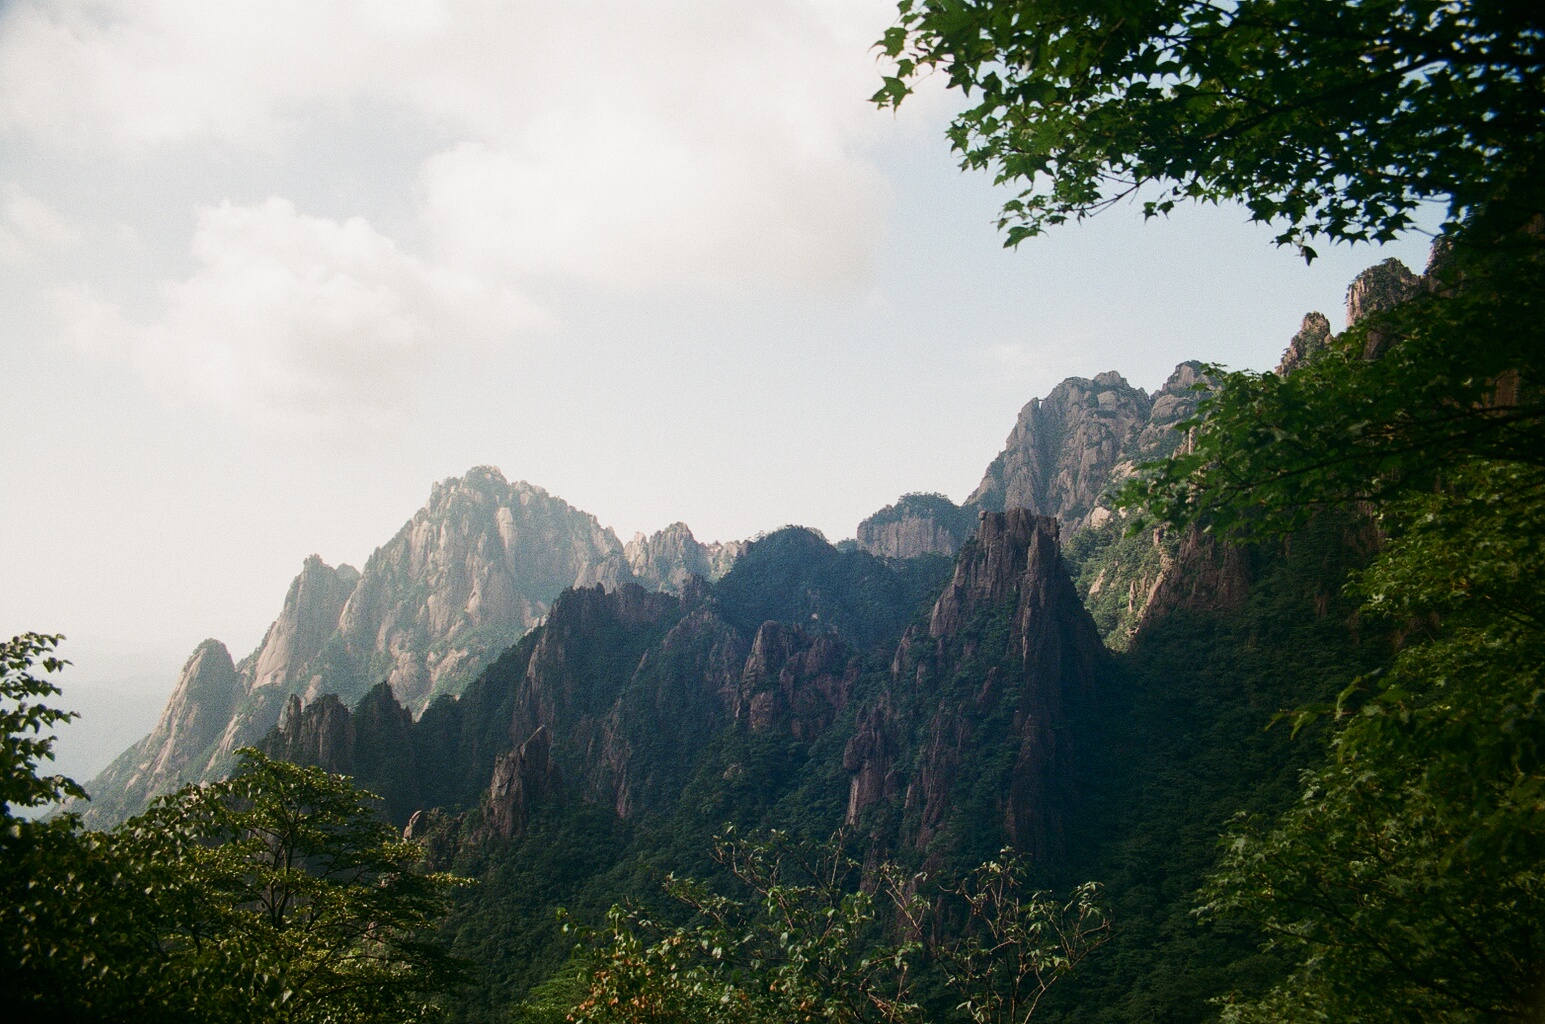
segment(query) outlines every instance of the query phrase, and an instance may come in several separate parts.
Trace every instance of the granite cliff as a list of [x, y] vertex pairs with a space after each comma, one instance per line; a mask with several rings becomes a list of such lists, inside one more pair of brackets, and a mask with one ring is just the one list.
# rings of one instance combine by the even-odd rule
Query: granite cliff
[[357, 571], [349, 566], [330, 567], [315, 555], [307, 559], [259, 647], [235, 665], [219, 641], [205, 641], [189, 660], [154, 732], [124, 753], [86, 788], [93, 798], [82, 810], [89, 823], [104, 826], [136, 812], [154, 796], [188, 782], [221, 776], [236, 749], [251, 744], [273, 729], [292, 694], [311, 700], [330, 693], [349, 705], [383, 680], [403, 706], [417, 713], [439, 694], [458, 691], [491, 660], [532, 628], [566, 587], [598, 584], [612, 588], [632, 577], [621, 543], [590, 515], [525, 482], [508, 483], [496, 469], [481, 467], [435, 485], [427, 503]]
[[634, 579], [646, 588], [674, 594], [681, 594], [694, 575], [713, 581], [723, 578], [746, 547], [744, 541], [702, 543], [696, 540], [686, 523], [677, 522], [649, 536], [639, 533], [625, 545], [624, 554]]
[[911, 558], [931, 554], [953, 556], [976, 527], [977, 511], [974, 506], [958, 507], [943, 494], [905, 494], [897, 501], [862, 521], [855, 532], [858, 549], [886, 558]]
[[[956, 856], [952, 827], [968, 827], [1041, 853], [1060, 848], [1061, 820], [1077, 787], [1073, 715], [1093, 705], [1107, 657], [1060, 559], [1056, 521], [1016, 510], [985, 514], [975, 537], [964, 544], [950, 577], [933, 576], [931, 611], [904, 584], [883, 588], [874, 581], [915, 571], [859, 552], [840, 553], [806, 531], [788, 529], [754, 544], [719, 587], [700, 580], [678, 596], [646, 591], [634, 583], [571, 590], [559, 597], [546, 621], [485, 671], [461, 696], [436, 700], [416, 722], [382, 685], [350, 712], [330, 694], [304, 704], [297, 695], [265, 745], [271, 754], [357, 774], [363, 784], [383, 795], [393, 819], [423, 831], [432, 819], [442, 849], [520, 836], [541, 808], [601, 807], [618, 822], [658, 822], [674, 813], [692, 785], [732, 783], [751, 770], [748, 751], [779, 749], [795, 771], [757, 784], [785, 789], [798, 783], [801, 770], [819, 772], [844, 790], [849, 824], [884, 832], [888, 820], [904, 821], [899, 841], [928, 857]], [[790, 614], [758, 621], [755, 608], [780, 606], [746, 592], [793, 579], [808, 590], [825, 588], [824, 605], [875, 603], [867, 615], [829, 618], [863, 624], [862, 630], [832, 625], [785, 604]], [[879, 616], [890, 624], [882, 648], [868, 644]], [[1000, 638], [983, 640], [983, 627], [1001, 618], [1009, 627]]]
[[1193, 387], [1201, 380], [1199, 363], [1181, 363], [1159, 391], [1151, 396], [1113, 371], [1089, 379], [1073, 377], [1056, 386], [1045, 399], [1032, 399], [1023, 409], [1002, 450], [966, 502], [992, 512], [1021, 507], [1038, 514], [1058, 518], [1069, 533], [1104, 522], [1111, 513], [1106, 501], [1110, 489], [1127, 477], [1138, 463], [1166, 456], [1183, 440], [1171, 427], [1192, 415], [1200, 395]]

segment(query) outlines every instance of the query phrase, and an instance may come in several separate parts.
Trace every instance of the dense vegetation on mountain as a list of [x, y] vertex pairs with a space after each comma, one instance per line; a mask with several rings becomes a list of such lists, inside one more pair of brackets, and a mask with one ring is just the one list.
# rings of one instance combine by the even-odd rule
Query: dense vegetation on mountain
[[900, 21], [882, 43], [897, 68], [876, 100], [899, 104], [917, 75], [940, 68], [974, 100], [949, 133], [966, 166], [988, 167], [1023, 190], [1003, 208], [1009, 244], [1144, 190], [1148, 214], [1167, 213], [1181, 200], [1240, 200], [1312, 260], [1311, 240], [1384, 240], [1409, 227], [1422, 202], [1446, 205], [1445, 237], [1423, 279], [1400, 282], [1402, 295], [1333, 338], [1305, 328], [1279, 373], [1217, 373], [1191, 445], [1127, 492], [1157, 520], [1239, 541], [1298, 537], [1333, 510], [1354, 509], [1377, 525], [1384, 548], [1354, 583], [1366, 616], [1393, 628], [1398, 649], [1329, 700], [1302, 704], [1296, 725], [1330, 714], [1329, 761], [1306, 776], [1303, 797], [1288, 813], [1239, 822], [1203, 905], [1208, 919], [1252, 922], [1295, 961], [1294, 973], [1262, 994], [1231, 997], [1227, 1020], [1429, 1020], [1538, 1019], [1545, 996], [1545, 813], [1545, 687], [1540, 673], [1545, 452], [1545, 21], [1537, 4], [1257, 0], [1221, 5], [1176, 0], [1146, 5], [902, 2]]
[[[1297, 771], [1317, 758], [1315, 743], [1264, 727], [1280, 709], [1328, 699], [1387, 652], [1381, 636], [1359, 626], [1336, 582], [1368, 546], [1355, 524], [1323, 525], [1296, 538], [1290, 550], [1264, 547], [1236, 560], [1193, 544], [1188, 572], [1237, 572], [1236, 586], [1160, 594], [1161, 616], [1145, 626], [1131, 654], [1109, 663], [1060, 559], [1054, 523], [1023, 514], [988, 516], [944, 584], [929, 560], [889, 566], [860, 552], [840, 553], [805, 530], [784, 530], [753, 545], [723, 582], [674, 597], [635, 589], [572, 591], [557, 602], [547, 623], [503, 657], [459, 699], [436, 702], [414, 723], [383, 686], [350, 712], [335, 700], [292, 704], [268, 751], [353, 773], [428, 850], [432, 862], [481, 880], [461, 896], [448, 933], [475, 973], [456, 1010], [468, 1020], [497, 1020], [532, 990], [531, 1015], [557, 990], [578, 1001], [572, 946], [555, 913], [595, 928], [618, 899], [633, 900], [653, 921], [687, 924], [662, 887], [669, 871], [737, 892], [735, 878], [709, 855], [722, 828], [780, 828], [814, 842], [847, 823], [851, 842], [941, 885], [958, 880], [1009, 842], [1033, 851], [1032, 882], [1064, 892], [1095, 879], [1114, 922], [1110, 941], [1039, 1008], [1050, 1019], [1203, 1019], [1207, 998], [1230, 986], [1257, 991], [1287, 969], [1286, 960], [1258, 955], [1256, 935], [1234, 927], [1203, 929], [1190, 917], [1191, 899], [1213, 861], [1213, 842], [1236, 811], [1279, 812], [1294, 799]], [[951, 1005], [924, 969], [921, 1002], [946, 1015]], [[906, 577], [930, 570], [935, 601], [919, 605]], [[764, 585], [783, 624], [745, 612]], [[863, 635], [887, 640], [867, 657], [855, 641]], [[866, 614], [831, 614], [849, 603]]]
[[[1188, 364], [1153, 398], [1106, 373], [1030, 403], [972, 501], [985, 510], [950, 562], [952, 506], [912, 498], [878, 517], [873, 543], [929, 551], [916, 560], [836, 548], [795, 527], [757, 540], [717, 582], [674, 572], [661, 553], [693, 551], [680, 531], [632, 554], [670, 594], [618, 578], [558, 594], [544, 620], [455, 696], [382, 683], [349, 707], [338, 695], [290, 687], [279, 724], [231, 782], [182, 792], [117, 832], [82, 834], [73, 818], [24, 823], [10, 812], [70, 792], [68, 781], [37, 776], [43, 687], [28, 674], [48, 638], [19, 638], [6, 651], [4, 940], [23, 995], [62, 989], [73, 963], [109, 965], [69, 997], [179, 1001], [212, 992], [238, 1017], [283, 992], [294, 965], [369, 944], [393, 964], [380, 998], [406, 1002], [437, 980], [406, 942], [445, 906], [447, 879], [407, 869], [410, 856], [479, 881], [457, 892], [441, 938], [468, 963], [467, 983], [442, 1004], [463, 1020], [985, 1020], [1122, 1021], [1532, 1021], [1545, 1000], [1545, 353], [1542, 22], [1533, 4], [1281, 0], [1086, 4], [906, 1], [883, 49], [899, 64], [879, 99], [899, 103], [913, 77], [939, 67], [976, 98], [951, 132], [965, 159], [1027, 189], [1004, 209], [1010, 244], [1147, 186], [1152, 214], [1185, 199], [1241, 199], [1287, 243], [1390, 238], [1425, 200], [1448, 203], [1447, 235], [1422, 276], [1385, 264], [1353, 286], [1345, 333], [1309, 316], [1275, 373], [1236, 373]], [[373, 923], [316, 952], [263, 906], [275, 857], [254, 814], [297, 785], [323, 795], [376, 897], [402, 884], [413, 899], [378, 908], [354, 890], [338, 898]], [[1012, 863], [1007, 920], [1044, 939], [997, 980], [1057, 977], [1026, 1003], [961, 994], [959, 952], [991, 931], [968, 897]], [[339, 777], [286, 761], [345, 773], [381, 795], [382, 824]], [[201, 647], [199, 678], [233, 676], [229, 657]], [[794, 872], [792, 859], [825, 849], [830, 871]], [[318, 886], [315, 856], [292, 881]], [[1108, 492], [1125, 479], [1125, 512]], [[1163, 459], [1134, 477], [1137, 456]]]

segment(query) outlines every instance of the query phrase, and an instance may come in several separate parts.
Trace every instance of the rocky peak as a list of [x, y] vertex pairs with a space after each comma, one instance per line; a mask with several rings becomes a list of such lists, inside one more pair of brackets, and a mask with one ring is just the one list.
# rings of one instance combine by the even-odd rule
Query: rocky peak
[[952, 580], [935, 603], [929, 622], [929, 634], [935, 638], [950, 638], [956, 635], [964, 622], [981, 608], [1016, 598], [1022, 584], [1058, 566], [1060, 558], [1058, 547], [1059, 525], [1056, 519], [1033, 514], [1028, 509], [1016, 508], [1003, 513], [982, 513], [976, 536], [960, 553]]
[[856, 530], [857, 547], [874, 555], [887, 558], [910, 558], [930, 554], [954, 555], [976, 526], [975, 508], [960, 508], [942, 494], [910, 493], [863, 520]]
[[[899, 696], [862, 710], [844, 756], [844, 767], [851, 773], [848, 820], [855, 823], [870, 805], [895, 795], [908, 768], [901, 737], [918, 736], [904, 806], [918, 824], [910, 841], [923, 850], [940, 833], [952, 812], [956, 781], [981, 761], [980, 752], [1008, 745], [1014, 751], [1012, 768], [991, 785], [1002, 789], [1003, 834], [1019, 848], [1038, 856], [1060, 843], [1061, 817], [1075, 780], [1074, 741], [1069, 726], [1074, 707], [1086, 705], [1095, 693], [1105, 653], [1093, 620], [1081, 602], [1060, 556], [1058, 521], [1020, 508], [1001, 513], [983, 512], [975, 536], [960, 549], [953, 578], [933, 605], [925, 640], [913, 631], [904, 639], [893, 662], [891, 690]], [[982, 649], [989, 643], [972, 624], [1008, 610], [1009, 626], [1002, 648]], [[968, 689], [951, 688], [966, 664], [994, 666], [966, 673], [981, 679]], [[910, 702], [924, 717], [909, 723], [899, 710]]]
[[796, 740], [810, 742], [826, 730], [847, 706], [849, 696], [859, 674], [860, 657], [833, 634], [770, 621], [759, 627], [743, 669], [733, 717], [744, 717], [752, 733], [763, 733], [778, 729], [789, 732]]
[[624, 547], [624, 554], [634, 579], [647, 588], [675, 594], [682, 594], [694, 576], [715, 582], [727, 573], [746, 546], [746, 542], [714, 542], [707, 545], [697, 541], [686, 523], [677, 522], [647, 537], [641, 531]]
[[967, 502], [993, 512], [1022, 507], [1038, 514], [1060, 518], [1075, 530], [1083, 525], [1105, 491], [1132, 438], [1150, 421], [1151, 401], [1141, 389], [1132, 388], [1120, 375], [1109, 371], [1092, 379], [1070, 378], [1058, 385], [1044, 400], [1033, 400], [1024, 407], [1002, 453], [996, 458]]
[[285, 687], [298, 679], [337, 629], [344, 607], [360, 578], [360, 572], [343, 563], [335, 570], [314, 554], [305, 560], [301, 572], [292, 582], [279, 616], [270, 627], [258, 651], [250, 690], [273, 686]]
[[262, 744], [269, 756], [300, 764], [314, 765], [335, 773], [352, 773], [354, 769], [355, 730], [353, 718], [346, 706], [334, 694], [326, 694], [306, 705], [297, 694], [290, 694], [274, 731]]
[[419, 711], [436, 695], [458, 689], [489, 657], [523, 635], [547, 612], [549, 602], [566, 587], [601, 583], [612, 587], [631, 577], [616, 536], [590, 516], [527, 482], [508, 483], [496, 468], [478, 466], [462, 477], [435, 484], [428, 503], [390, 541], [371, 556], [339, 622], [340, 645], [357, 677], [347, 681], [356, 694], [375, 681], [386, 679], [405, 706]]
[[190, 758], [221, 735], [238, 694], [237, 672], [227, 648], [218, 640], [206, 639], [195, 650], [186, 663], [155, 729], [146, 742], [149, 759], [132, 784], [147, 791], [169, 790], [190, 779]]
[[1332, 336], [1329, 320], [1322, 312], [1310, 312], [1304, 317], [1299, 330], [1290, 341], [1275, 372], [1280, 376], [1288, 374], [1304, 364], [1327, 346]]
[[540, 622], [554, 599], [567, 587], [600, 585], [612, 590], [632, 579], [621, 545], [594, 517], [525, 482], [509, 483], [497, 469], [484, 466], [435, 484], [425, 505], [357, 571], [348, 566], [329, 567], [317, 556], [308, 557], [259, 647], [228, 673], [213, 670], [204, 646], [195, 653], [201, 697], [194, 706], [181, 696], [190, 680], [181, 680], [157, 732], [126, 752], [90, 785], [97, 797], [84, 813], [92, 827], [107, 827], [138, 811], [153, 797], [182, 781], [206, 781], [223, 776], [235, 750], [254, 743], [274, 728], [291, 693], [312, 701], [330, 693], [351, 704], [384, 679], [409, 712], [419, 712], [438, 694], [458, 691], [490, 660]]
[[1409, 299], [1419, 292], [1422, 286], [1421, 278], [1414, 274], [1398, 259], [1390, 258], [1364, 271], [1355, 278], [1347, 290], [1346, 303], [1347, 326], [1351, 327], [1370, 314], [1389, 310]]

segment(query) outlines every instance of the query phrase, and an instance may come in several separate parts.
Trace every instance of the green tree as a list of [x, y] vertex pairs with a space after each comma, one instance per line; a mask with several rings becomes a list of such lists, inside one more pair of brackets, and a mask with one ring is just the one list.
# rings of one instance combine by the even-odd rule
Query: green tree
[[1545, 14], [1537, 3], [1416, 0], [1158, 0], [902, 0], [899, 21], [880, 44], [897, 65], [876, 100], [899, 104], [918, 75], [938, 69], [974, 100], [949, 131], [965, 166], [989, 168], [1020, 189], [1001, 217], [1009, 245], [1132, 196], [1150, 216], [1170, 212], [1181, 200], [1238, 201], [1312, 259], [1311, 241], [1385, 241], [1411, 226], [1422, 202], [1446, 206], [1445, 237], [1417, 296], [1360, 322], [1289, 374], [1209, 371], [1213, 389], [1191, 424], [1193, 443], [1131, 485], [1126, 498], [1171, 525], [1208, 530], [1236, 541], [1287, 538], [1331, 505], [1369, 517], [1383, 550], [1354, 584], [1366, 614], [1389, 617], [1400, 643], [1381, 672], [1353, 682], [1336, 706], [1298, 709], [1296, 723], [1331, 714], [1327, 763], [1306, 776], [1301, 803], [1275, 821], [1240, 823], [1204, 899], [1205, 916], [1249, 919], [1300, 956], [1297, 973], [1259, 998], [1233, 1000], [1225, 1015], [1236, 1020], [1537, 1020], [1542, 1012], [1545, 832], [1541, 666], [1545, 652], [1545, 364]]
[[1355, 681], [1335, 708], [1304, 709], [1298, 719], [1329, 711], [1340, 715], [1327, 765], [1305, 775], [1303, 799], [1276, 822], [1241, 821], [1229, 837], [1223, 863], [1206, 890], [1203, 916], [1248, 919], [1303, 958], [1297, 974], [1258, 1001], [1236, 1002], [1225, 1016], [1242, 1021], [1297, 1019], [1468, 1021], [1538, 1019], [1545, 996], [1545, 626], [1545, 501], [1545, 472], [1517, 467], [1478, 464], [1436, 493], [1400, 503], [1383, 517], [1395, 534], [1378, 560], [1355, 583], [1369, 613], [1389, 616], [1412, 631], [1406, 646], [1379, 677]]
[[284, 1021], [334, 1021], [413, 1020], [434, 1014], [427, 997], [456, 981], [455, 963], [425, 935], [449, 910], [455, 878], [415, 870], [423, 851], [401, 838], [379, 812], [376, 799], [340, 775], [269, 759], [255, 750], [244, 750], [234, 775], [224, 782], [185, 789], [156, 803], [147, 813], [125, 824], [115, 836], [136, 863], [159, 862], [173, 865], [180, 878], [161, 877], [153, 895], [166, 925], [160, 943], [189, 998], [214, 1006], [229, 1019]]
[[12, 840], [26, 827], [13, 809], [34, 809], [72, 797], [85, 797], [77, 783], [61, 775], [38, 775], [42, 761], [53, 761], [53, 728], [76, 717], [38, 701], [62, 693], [51, 680], [34, 675], [35, 668], [41, 668], [45, 675], [56, 673], [69, 663], [55, 654], [61, 635], [24, 633], [0, 644], [0, 826], [4, 826], [3, 840]]
[[1111, 923], [1097, 904], [1101, 886], [1092, 882], [1081, 883], [1064, 900], [1030, 887], [1026, 861], [1008, 847], [995, 858], [983, 863], [957, 885], [943, 887], [941, 907], [955, 904], [962, 922], [954, 928], [932, 926], [927, 914], [910, 916], [930, 906], [915, 900], [898, 900], [915, 934], [926, 936], [925, 947], [972, 1024], [1027, 1024], [1055, 983], [1075, 968], [1107, 939]]
[[1099, 887], [1086, 883], [1065, 902], [1027, 888], [1025, 865], [1007, 849], [955, 887], [930, 886], [926, 877], [909, 875], [891, 863], [866, 866], [850, 854], [843, 832], [824, 843], [800, 842], [778, 831], [749, 839], [730, 830], [716, 840], [714, 856], [740, 886], [739, 895], [725, 895], [696, 880], [671, 878], [667, 891], [694, 915], [687, 925], [667, 926], [640, 912], [613, 907], [604, 930], [589, 934], [582, 975], [584, 992], [569, 1016], [574, 1020], [604, 1024], [698, 1022], [709, 1024], [788, 1024], [792, 1022], [907, 1024], [928, 1019], [916, 993], [919, 971], [933, 971], [948, 993], [951, 1006], [974, 1024], [1026, 1024], [1047, 990], [1103, 942], [1109, 924], [1095, 903]]
[[940, 71], [973, 102], [954, 122], [948, 135], [966, 166], [995, 170], [999, 181], [1022, 188], [1002, 213], [1009, 244], [1139, 194], [1149, 215], [1168, 212], [1181, 200], [1242, 200], [1255, 219], [1280, 225], [1280, 241], [1304, 245], [1309, 239], [1385, 241], [1412, 226], [1417, 207], [1432, 200], [1448, 204], [1451, 230], [1485, 216], [1492, 236], [1510, 235], [1541, 210], [1545, 145], [1545, 15], [1530, 0], [1237, 0], [901, 0], [898, 21], [879, 44], [896, 65], [875, 100], [898, 105], [923, 73]]
[[433, 1016], [432, 997], [457, 981], [457, 965], [429, 937], [448, 910], [454, 878], [419, 871], [420, 848], [403, 840], [378, 812], [376, 799], [340, 776], [269, 760], [255, 751], [242, 751], [238, 771], [226, 782], [181, 790], [110, 833], [84, 832], [73, 814], [36, 822], [15, 816], [11, 808], [37, 808], [84, 792], [67, 778], [38, 774], [39, 764], [51, 756], [52, 738], [42, 733], [72, 716], [40, 702], [60, 691], [34, 671], [57, 672], [65, 663], [54, 654], [59, 637], [26, 633], [0, 646], [0, 880], [0, 1006], [8, 1019], [115, 1021], [408, 1021]]

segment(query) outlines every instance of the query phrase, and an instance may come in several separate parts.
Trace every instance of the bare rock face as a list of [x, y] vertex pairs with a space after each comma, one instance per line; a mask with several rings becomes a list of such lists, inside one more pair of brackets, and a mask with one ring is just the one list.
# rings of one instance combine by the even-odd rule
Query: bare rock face
[[898, 763], [902, 750], [900, 739], [901, 722], [887, 694], [882, 694], [880, 700], [860, 710], [856, 722], [856, 730], [845, 746], [843, 756], [843, 769], [851, 774], [849, 798], [846, 821], [849, 825], [856, 824], [865, 809], [897, 796], [900, 786]]
[[304, 673], [338, 628], [342, 611], [360, 579], [360, 573], [348, 565], [341, 565], [336, 570], [326, 565], [318, 555], [306, 558], [301, 572], [292, 583], [279, 616], [271, 626], [257, 652], [251, 671], [250, 690], [278, 687], [287, 690], [302, 682]]
[[114, 820], [138, 812], [154, 795], [174, 790], [187, 781], [199, 781], [204, 766], [197, 756], [219, 738], [230, 718], [240, 687], [237, 670], [224, 644], [211, 638], [201, 643], [186, 662], [153, 733], [118, 757], [87, 789], [94, 796], [91, 804], [72, 804], [68, 809], [78, 811], [87, 821]]
[[753, 734], [781, 730], [797, 739], [808, 743], [824, 732], [845, 709], [860, 669], [860, 657], [831, 633], [812, 633], [801, 626], [766, 622], [758, 630], [743, 668], [735, 706], [735, 718], [744, 718]]
[[520, 834], [528, 824], [531, 811], [538, 801], [555, 795], [559, 789], [558, 771], [551, 758], [552, 733], [544, 724], [521, 744], [497, 758], [485, 805], [485, 819], [496, 834], [506, 839]]
[[[345, 565], [333, 569], [316, 556], [308, 557], [260, 646], [227, 674], [215, 670], [208, 642], [190, 660], [196, 680], [179, 684], [155, 734], [129, 750], [87, 787], [95, 798], [84, 814], [89, 824], [103, 828], [139, 811], [150, 798], [184, 781], [207, 781], [225, 775], [235, 751], [258, 741], [276, 726], [291, 694], [312, 701], [330, 693], [351, 704], [383, 680], [410, 713], [420, 711], [438, 694], [458, 691], [495, 655], [530, 630], [546, 614], [553, 599], [567, 587], [599, 585], [613, 589], [632, 578], [621, 544], [592, 517], [526, 482], [507, 483], [497, 469], [482, 466], [433, 487], [428, 504], [368, 560], [362, 572]], [[203, 696], [190, 704], [188, 684]]]
[[1300, 329], [1290, 341], [1275, 372], [1280, 376], [1288, 374], [1304, 364], [1329, 344], [1332, 334], [1328, 318], [1320, 312], [1311, 312], [1304, 317]]
[[646, 588], [680, 595], [693, 575], [714, 582], [727, 573], [747, 546], [745, 541], [702, 543], [697, 541], [686, 524], [677, 522], [648, 537], [639, 532], [624, 548], [624, 554], [633, 578]]
[[1247, 549], [1223, 542], [1193, 526], [1182, 536], [1177, 554], [1161, 575], [1152, 595], [1143, 610], [1139, 629], [1178, 609], [1213, 612], [1232, 611], [1242, 606], [1249, 595], [1251, 579], [1250, 558]]
[[995, 513], [1016, 507], [1060, 519], [1070, 533], [1104, 521], [1111, 513], [1103, 501], [1107, 493], [1130, 474], [1136, 464], [1168, 454], [1183, 441], [1172, 425], [1189, 417], [1199, 397], [1193, 386], [1200, 381], [1199, 363], [1183, 363], [1154, 397], [1132, 387], [1116, 372], [1103, 373], [1092, 379], [1068, 378], [1043, 399], [1035, 399], [1025, 406], [1000, 455], [995, 459], [967, 503]]
[[856, 538], [859, 549], [884, 558], [909, 558], [932, 554], [954, 555], [975, 527], [975, 509], [958, 507], [944, 495], [915, 493], [902, 496], [898, 501], [862, 521], [857, 528]]
[[1348, 288], [1346, 299], [1346, 311], [1347, 327], [1353, 326], [1370, 314], [1389, 310], [1415, 296], [1422, 288], [1422, 279], [1411, 271], [1398, 259], [1390, 258], [1364, 271], [1356, 277]]
[[269, 739], [267, 752], [273, 757], [300, 764], [312, 764], [334, 773], [352, 773], [354, 769], [355, 727], [352, 714], [335, 695], [327, 694], [306, 706], [298, 695], [291, 694], [288, 699], [275, 731]]
[[[617, 539], [593, 517], [525, 482], [507, 483], [496, 468], [478, 467], [463, 477], [436, 484], [426, 505], [390, 541], [371, 556], [337, 626], [338, 668], [353, 674], [353, 693], [384, 678], [405, 706], [419, 711], [437, 694], [456, 691], [493, 655], [523, 635], [545, 614], [552, 599], [567, 586], [612, 585], [631, 577]], [[330, 688], [343, 693], [342, 680], [324, 679], [308, 688], [313, 694]]]

